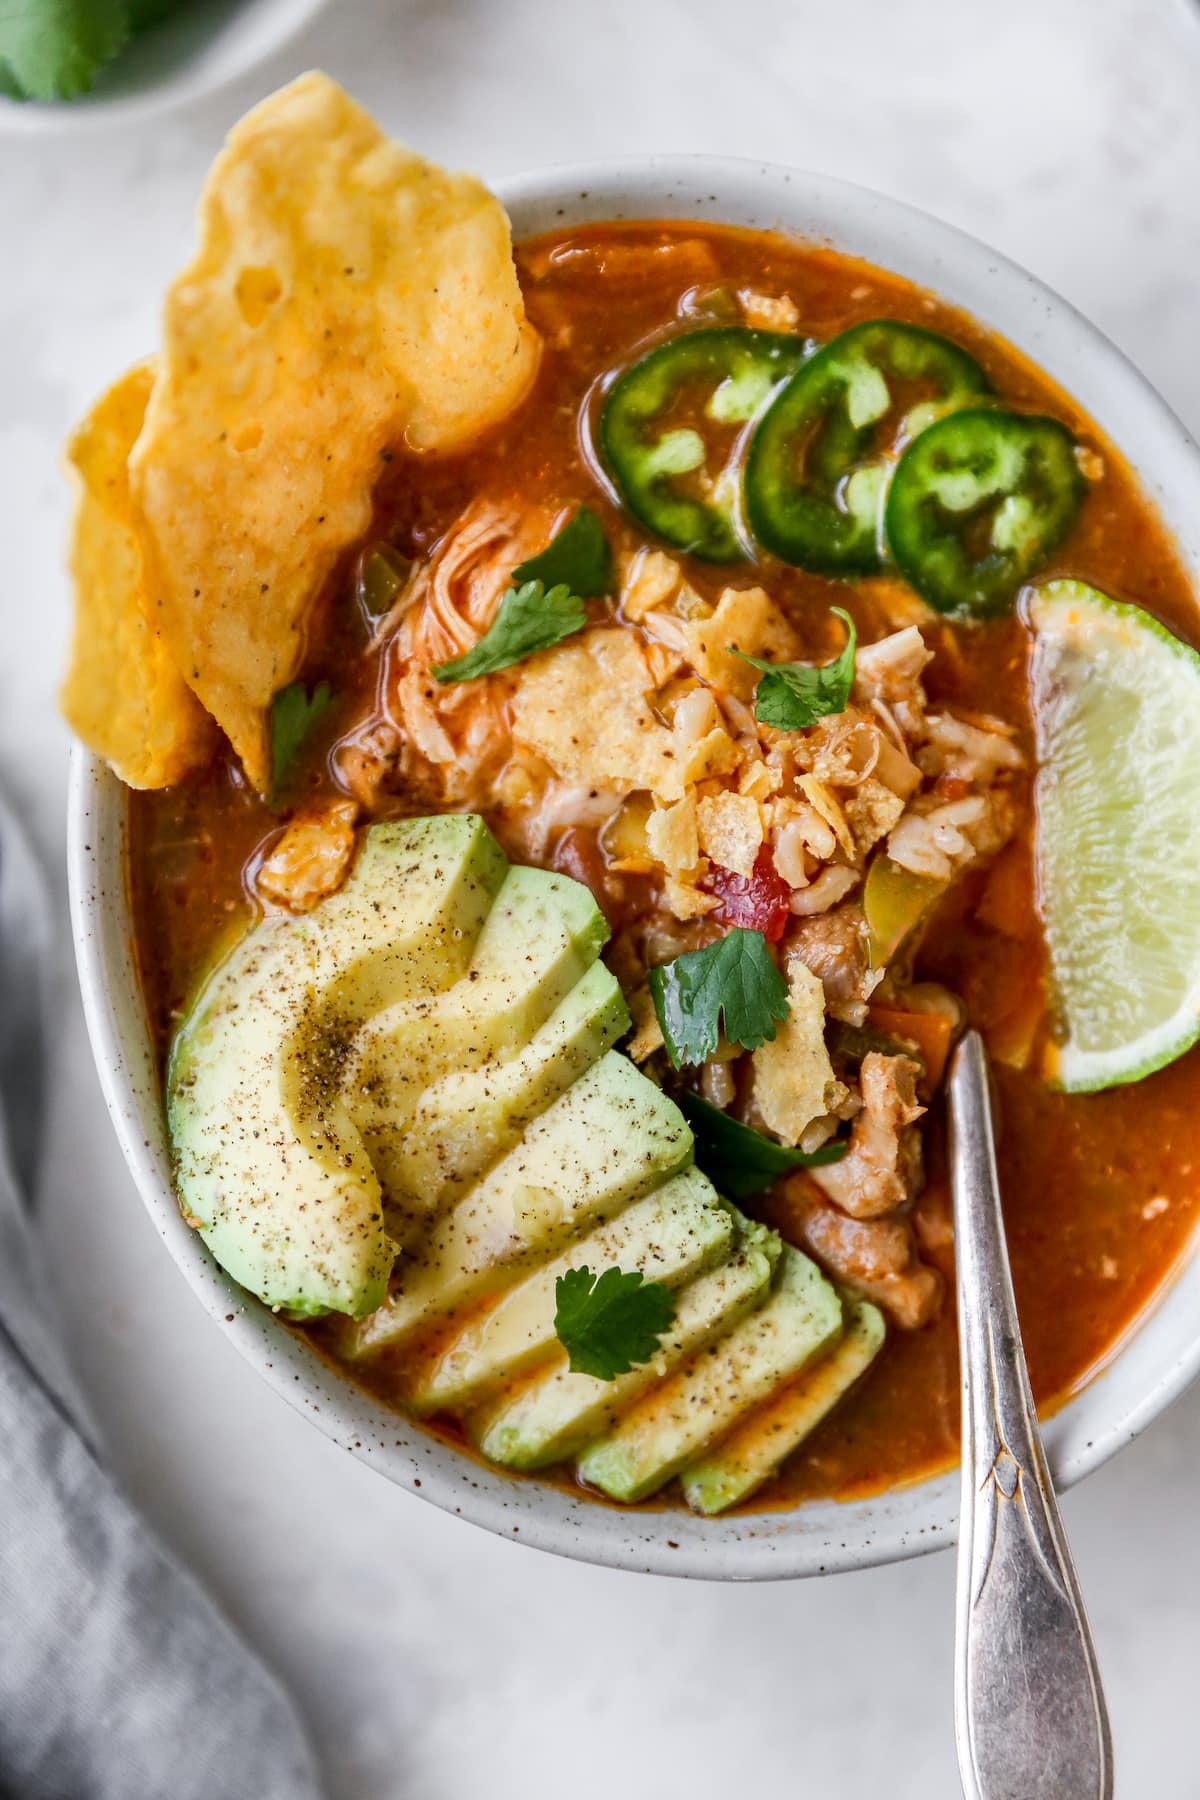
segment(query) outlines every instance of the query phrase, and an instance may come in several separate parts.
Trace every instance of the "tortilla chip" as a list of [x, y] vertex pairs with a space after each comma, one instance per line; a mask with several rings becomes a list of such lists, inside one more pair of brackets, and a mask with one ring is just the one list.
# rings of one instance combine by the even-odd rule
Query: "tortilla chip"
[[629, 1006], [634, 1028], [633, 1034], [625, 1045], [626, 1052], [634, 1062], [641, 1063], [664, 1045], [663, 1035], [649, 987], [642, 985], [629, 996]]
[[200, 250], [167, 293], [159, 373], [131, 464], [131, 488], [144, 520], [159, 624], [192, 688], [228, 735], [260, 792], [270, 785], [269, 712], [272, 696], [297, 673], [309, 612], [340, 552], [368, 529], [373, 489], [389, 446], [433, 451], [463, 442], [510, 410], [531, 383], [537, 360], [537, 338], [525, 318], [504, 210], [479, 181], [440, 170], [387, 139], [372, 119], [326, 76], [310, 72], [261, 104], [236, 126], [210, 174], [199, 208]]
[[620, 606], [623, 618], [632, 623], [638, 623], [651, 611], [666, 604], [677, 592], [682, 582], [682, 570], [677, 562], [662, 551], [643, 547], [634, 554], [625, 571], [621, 587]]
[[764, 830], [759, 804], [751, 797], [726, 790], [699, 800], [696, 809], [700, 848], [715, 863], [747, 879], [753, 874], [756, 858], [764, 840]]
[[127, 460], [141, 427], [154, 376], [151, 363], [136, 366], [107, 392], [74, 434], [66, 452], [80, 486], [69, 562], [76, 593], [76, 619], [68, 671], [60, 700], [71, 729], [132, 788], [157, 788], [173, 784], [207, 759], [215, 746], [215, 729], [180, 674], [169, 648], [150, 620], [141, 553], [129, 491]]
[[640, 647], [629, 629], [600, 627], [584, 632], [524, 664], [512, 705], [514, 740], [537, 752], [563, 780], [623, 794], [644, 790], [668, 801], [682, 797], [681, 766], [673, 735], [653, 714], [646, 696], [653, 683]]
[[857, 853], [857, 846], [844, 811], [837, 797], [826, 783], [818, 779], [815, 775], [805, 774], [798, 777], [798, 785], [813, 808], [834, 833], [840, 846], [848, 858], [855, 860]]
[[752, 1052], [753, 1098], [765, 1125], [788, 1145], [796, 1145], [810, 1122], [833, 1111], [846, 1097], [846, 1089], [834, 1075], [824, 1037], [825, 1009], [823, 982], [809, 970], [796, 954], [788, 961], [789, 1013], [773, 1038]]
[[759, 802], [766, 802], [783, 784], [783, 770], [761, 760], [747, 762], [739, 773], [738, 786], [739, 792], [749, 795]]
[[651, 852], [661, 866], [672, 876], [683, 879], [696, 870], [700, 858], [695, 797], [689, 793], [676, 803], [651, 813], [646, 824], [646, 837]]
[[712, 616], [694, 620], [686, 628], [688, 661], [698, 674], [712, 685], [745, 701], [752, 698], [760, 674], [736, 652], [784, 661], [796, 654], [796, 637], [785, 619], [762, 588], [738, 589], [728, 588], [723, 592]]
[[841, 803], [846, 820], [853, 835], [856, 857], [861, 860], [876, 843], [890, 832], [904, 812], [906, 801], [873, 776], [868, 776], [856, 788], [849, 791]]
[[682, 775], [685, 783], [692, 784], [733, 773], [743, 759], [743, 750], [722, 727], [716, 727], [697, 742], [682, 750]]
[[704, 916], [714, 910], [720, 903], [718, 898], [704, 893], [693, 884], [668, 876], [664, 882], [662, 896], [664, 904], [674, 917], [682, 921], [687, 921]]

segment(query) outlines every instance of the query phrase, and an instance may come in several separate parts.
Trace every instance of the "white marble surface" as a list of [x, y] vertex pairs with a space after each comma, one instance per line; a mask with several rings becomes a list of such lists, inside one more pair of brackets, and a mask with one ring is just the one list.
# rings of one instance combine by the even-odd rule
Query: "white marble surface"
[[[334, 0], [304, 40], [240, 87], [162, 122], [93, 128], [65, 139], [0, 138], [0, 776], [28, 818], [61, 890], [66, 738], [53, 706], [68, 619], [60, 557], [66, 497], [56, 461], [64, 431], [93, 393], [153, 341], [156, 296], [189, 247], [191, 203], [223, 128], [258, 95], [306, 66], [321, 63], [425, 151], [490, 173], [615, 151], [703, 149], [822, 167], [902, 195], [994, 241], [1088, 310], [1200, 428], [1195, 283], [1200, 270], [1200, 24], [1184, 0], [1018, 0], [986, 8], [956, 0], [738, 0]], [[622, 1575], [552, 1561], [443, 1517], [338, 1453], [259, 1384], [202, 1316], [142, 1215], [109, 1131], [85, 1045], [71, 971], [62, 969], [55, 1102], [42, 1216], [72, 1346], [118, 1465], [139, 1500], [296, 1686], [340, 1800], [609, 1799], [685, 1792], [705, 1800], [747, 1788], [842, 1799], [924, 1800], [956, 1794], [949, 1693], [953, 1570], [948, 1557], [818, 1584], [735, 1589]], [[1200, 1391], [1065, 1505], [1111, 1695], [1122, 1796], [1196, 1800], [1200, 1779], [1194, 1727], [1200, 1596], [1195, 1470], [1200, 1450]]]

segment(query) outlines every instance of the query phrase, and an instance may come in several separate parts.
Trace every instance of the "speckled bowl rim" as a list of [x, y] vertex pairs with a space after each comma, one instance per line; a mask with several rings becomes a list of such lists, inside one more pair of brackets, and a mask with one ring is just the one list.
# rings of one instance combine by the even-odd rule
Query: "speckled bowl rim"
[[[422, 1498], [501, 1535], [565, 1556], [630, 1570], [736, 1580], [810, 1576], [894, 1561], [950, 1544], [956, 1535], [958, 1476], [952, 1472], [866, 1499], [704, 1521], [681, 1510], [622, 1512], [552, 1486], [483, 1467], [337, 1379], [317, 1358], [223, 1276], [173, 1200], [158, 1083], [134, 966], [125, 879], [122, 788], [103, 766], [78, 749], [73, 761], [69, 809], [69, 861], [73, 931], [88, 1030], [109, 1111], [136, 1186], [170, 1254], [207, 1310], [264, 1378], [331, 1439]], [[905, 275], [964, 309], [1026, 353], [1076, 398], [1133, 463], [1170, 526], [1193, 575], [1200, 567], [1191, 516], [1200, 517], [1200, 456], [1184, 428], [1131, 364], [1083, 317], [1029, 274], [970, 237], [900, 202], [827, 176], [745, 161], [673, 156], [551, 169], [498, 184], [518, 237], [571, 224], [623, 218], [705, 219], [794, 232]], [[1047, 1450], [1060, 1486], [1081, 1480], [1139, 1434], [1200, 1370], [1200, 1259], [1190, 1258], [1098, 1376], [1046, 1424]]]

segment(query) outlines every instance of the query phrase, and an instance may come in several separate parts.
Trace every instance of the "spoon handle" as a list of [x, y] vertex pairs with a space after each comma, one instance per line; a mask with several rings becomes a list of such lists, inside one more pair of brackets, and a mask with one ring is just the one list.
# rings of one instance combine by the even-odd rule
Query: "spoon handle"
[[955, 1718], [961, 1780], [967, 1800], [1111, 1800], [1113, 1776], [1110, 1730], [1095, 1652], [1044, 1453], [1022, 1346], [1000, 1207], [986, 1057], [979, 1034], [967, 1033], [955, 1054], [948, 1086], [950, 1164], [956, 1236], [958, 1310], [963, 1388], [962, 1496], [958, 1564]]

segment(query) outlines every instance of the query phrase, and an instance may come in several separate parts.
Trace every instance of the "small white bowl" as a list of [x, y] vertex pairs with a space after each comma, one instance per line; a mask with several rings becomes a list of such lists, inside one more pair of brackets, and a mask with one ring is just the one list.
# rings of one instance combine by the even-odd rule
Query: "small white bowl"
[[150, 115], [213, 93], [249, 72], [295, 37], [323, 6], [326, 0], [191, 0], [190, 4], [138, 36], [99, 76], [94, 89], [74, 100], [58, 102], [18, 101], [0, 97], [0, 131], [19, 133], [62, 133]]
[[[443, 1508], [520, 1542], [593, 1562], [666, 1574], [742, 1579], [806, 1576], [897, 1560], [948, 1544], [956, 1536], [958, 1476], [948, 1474], [864, 1500], [705, 1520], [679, 1510], [621, 1511], [558, 1488], [481, 1466], [340, 1381], [300, 1342], [226, 1279], [180, 1216], [173, 1198], [158, 1081], [131, 952], [131, 925], [123, 866], [123, 793], [117, 781], [91, 757], [76, 752], [70, 805], [69, 848], [74, 934], [86, 1015], [106, 1099], [130, 1169], [169, 1251], [204, 1304], [258, 1370], [322, 1431], [391, 1479]], [[1200, 456], [1182, 426], [1148, 384], [1099, 332], [1034, 278], [966, 235], [893, 200], [822, 175], [702, 157], [667, 157], [554, 170], [510, 180], [500, 189], [518, 237], [571, 224], [622, 218], [701, 219], [789, 231], [897, 271], [965, 309], [1030, 356], [1073, 395], [1132, 462], [1171, 526], [1189, 567], [1200, 576], [1194, 521], [1200, 513]], [[1188, 1261], [1104, 1371], [1046, 1425], [1047, 1451], [1060, 1486], [1080, 1480], [1129, 1442], [1186, 1387], [1200, 1368], [1200, 1260]]]

